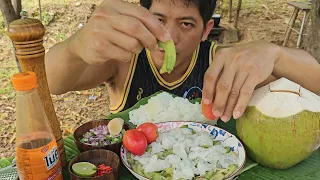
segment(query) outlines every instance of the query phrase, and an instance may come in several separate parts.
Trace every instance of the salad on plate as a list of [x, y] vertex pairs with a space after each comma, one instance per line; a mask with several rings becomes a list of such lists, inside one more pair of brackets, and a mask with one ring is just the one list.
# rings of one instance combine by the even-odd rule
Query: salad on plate
[[[239, 158], [239, 154], [235, 152], [233, 148], [209, 133], [200, 129], [194, 128], [190, 128], [187, 124], [180, 127], [171, 128], [170, 130], [159, 133], [156, 139], [152, 142], [147, 142], [147, 144], [140, 147], [145, 152], [137, 154], [136, 151], [131, 151], [132, 147], [126, 147], [126, 143], [123, 148], [126, 148], [125, 158], [130, 169], [135, 173], [147, 179], [163, 179], [167, 180], [198, 179], [223, 179], [228, 177], [236, 172], [244, 162], [244, 158]], [[144, 142], [146, 140], [140, 140]], [[135, 147], [135, 150], [139, 147]]]

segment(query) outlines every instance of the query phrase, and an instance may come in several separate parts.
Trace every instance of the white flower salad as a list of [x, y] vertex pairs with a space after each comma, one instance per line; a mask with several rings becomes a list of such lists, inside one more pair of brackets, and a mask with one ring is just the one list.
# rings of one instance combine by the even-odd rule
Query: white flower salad
[[157, 141], [149, 145], [146, 152], [142, 156], [137, 156], [127, 152], [127, 161], [135, 172], [150, 179], [172, 180], [191, 179], [222, 179], [233, 173], [238, 167], [239, 160], [235, 154], [230, 149], [230, 147], [224, 146], [220, 142], [215, 140], [209, 133], [202, 131], [197, 132], [184, 126], [172, 129], [166, 132], [160, 133]]

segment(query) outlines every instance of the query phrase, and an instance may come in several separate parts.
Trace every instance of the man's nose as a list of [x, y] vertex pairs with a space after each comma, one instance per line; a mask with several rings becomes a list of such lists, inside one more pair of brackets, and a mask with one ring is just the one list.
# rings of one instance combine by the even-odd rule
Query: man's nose
[[180, 32], [179, 27], [175, 26], [177, 25], [170, 24], [172, 25], [167, 24], [166, 27], [166, 28], [170, 35], [175, 45], [177, 45], [179, 42], [180, 36]]

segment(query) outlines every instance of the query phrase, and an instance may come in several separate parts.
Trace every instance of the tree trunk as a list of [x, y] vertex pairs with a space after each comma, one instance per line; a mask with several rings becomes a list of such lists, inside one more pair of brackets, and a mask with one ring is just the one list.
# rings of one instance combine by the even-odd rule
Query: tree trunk
[[311, 13], [311, 28], [310, 26], [308, 37], [309, 35], [308, 42], [308, 50], [314, 58], [316, 58], [319, 63], [320, 63], [320, 29], [320, 1], [318, 0], [312, 0], [312, 9], [310, 13]]
[[13, 21], [17, 19], [18, 19], [18, 17], [14, 10], [12, 3], [11, 5], [11, 0], [0, 0], [0, 9], [6, 22], [7, 28], [9, 24]]
[[22, 10], [21, 0], [12, 0], [12, 3], [17, 16], [18, 16], [19, 19], [20, 17], [20, 13]]

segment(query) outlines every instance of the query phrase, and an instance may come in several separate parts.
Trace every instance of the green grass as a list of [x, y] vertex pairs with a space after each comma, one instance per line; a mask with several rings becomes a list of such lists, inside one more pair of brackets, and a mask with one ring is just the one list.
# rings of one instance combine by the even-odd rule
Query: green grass
[[66, 38], [66, 34], [61, 32], [60, 32], [56, 34], [56, 40], [59, 41], [64, 41]]
[[[43, 8], [44, 6], [48, 6], [58, 4], [69, 5], [67, 4], [73, 0], [41, 0], [41, 7]], [[29, 9], [38, 10], [39, 8], [38, 1], [34, 0], [30, 1], [31, 0], [27, 1], [22, 1], [22, 5], [23, 9]]]
[[0, 95], [7, 95], [11, 96], [13, 92], [14, 92], [13, 87], [11, 83], [11, 78], [13, 74], [18, 72], [18, 68], [1, 68], [0, 71], [0, 80], [2, 80], [2, 83], [5, 83], [0, 86]]
[[[268, 2], [272, 2], [275, 0], [244, 0], [242, 3], [242, 9], [253, 10], [261, 8], [262, 3], [263, 4], [266, 4]], [[236, 2], [235, 4], [237, 4], [237, 0]], [[236, 7], [238, 5], [234, 6]]]
[[[274, 2], [277, 0], [244, 0], [242, 1], [241, 10], [247, 10], [255, 12], [256, 11], [260, 11], [261, 8], [263, 4], [268, 4], [270, 2]], [[224, 0], [223, 6], [219, 8], [222, 8], [218, 10], [219, 12], [228, 13], [229, 9], [229, 2], [228, 0]], [[233, 14], [235, 13], [238, 5], [238, 1], [237, 0], [233, 0], [232, 8]]]

